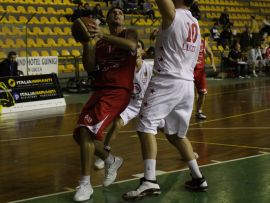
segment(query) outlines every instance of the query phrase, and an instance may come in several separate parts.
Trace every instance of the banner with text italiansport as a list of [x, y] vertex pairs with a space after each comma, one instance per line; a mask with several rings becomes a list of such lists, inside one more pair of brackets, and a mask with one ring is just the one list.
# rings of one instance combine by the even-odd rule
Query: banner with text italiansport
[[10, 77], [4, 77], [0, 78], [0, 113], [4, 113], [21, 111], [28, 110], [53, 107], [66, 105], [56, 74], [48, 74], [46, 75], [34, 75], [30, 76]]
[[[18, 67], [18, 69], [22, 71], [24, 75], [34, 75], [49, 74], [54, 73], [58, 74], [58, 57], [56, 56], [46, 56], [42, 57], [17, 57]], [[27, 69], [27, 65], [28, 67], [28, 72]], [[28, 66], [27, 64], [28, 61]]]

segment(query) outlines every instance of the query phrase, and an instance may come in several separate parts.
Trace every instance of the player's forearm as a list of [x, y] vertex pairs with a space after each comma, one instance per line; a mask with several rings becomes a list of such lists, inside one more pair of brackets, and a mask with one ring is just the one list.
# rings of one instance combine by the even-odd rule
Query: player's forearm
[[87, 71], [93, 71], [95, 67], [95, 47], [93, 43], [93, 42], [90, 41], [88, 42], [83, 43], [83, 56], [82, 60], [84, 68]]
[[263, 23], [268, 26], [270, 26], [270, 23], [268, 21], [264, 20]]
[[108, 34], [103, 34], [102, 38], [114, 44], [115, 44], [123, 49], [131, 51], [136, 51], [137, 45], [134, 41], [127, 39], [123, 38]]
[[214, 61], [214, 57], [213, 53], [211, 54], [210, 55], [210, 61], [212, 65], [216, 63]]

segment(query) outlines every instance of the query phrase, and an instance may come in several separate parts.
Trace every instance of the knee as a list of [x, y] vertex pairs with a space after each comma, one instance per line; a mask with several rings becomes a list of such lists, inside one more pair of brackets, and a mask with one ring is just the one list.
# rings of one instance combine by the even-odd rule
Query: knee
[[88, 142], [92, 140], [93, 139], [92, 135], [93, 136], [91, 132], [90, 134], [90, 131], [85, 127], [80, 127], [79, 130], [79, 139], [80, 143], [83, 142]]
[[124, 123], [122, 119], [121, 118], [117, 118], [114, 123], [115, 124], [113, 124], [116, 129], [119, 129], [123, 127], [124, 125]]
[[206, 89], [202, 89], [198, 91], [198, 95], [201, 97], [203, 97], [207, 95], [207, 90]]

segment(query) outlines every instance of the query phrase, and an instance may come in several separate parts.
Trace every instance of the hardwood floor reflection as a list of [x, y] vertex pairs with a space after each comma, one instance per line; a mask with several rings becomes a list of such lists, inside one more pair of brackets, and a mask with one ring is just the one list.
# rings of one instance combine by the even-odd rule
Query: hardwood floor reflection
[[[69, 104], [66, 108], [58, 109], [49, 109], [32, 112], [23, 112], [0, 117], [0, 202], [4, 202], [64, 191], [68, 188], [74, 188], [77, 184], [80, 172], [79, 148], [73, 140], [72, 133], [82, 106], [81, 102], [76, 104]], [[269, 120], [270, 110], [270, 79], [260, 80], [250, 80], [246, 82], [234, 84], [214, 85], [209, 86], [208, 94], [205, 105], [204, 111], [207, 116], [207, 120], [199, 121], [192, 117], [188, 135], [193, 145], [194, 149], [200, 156], [198, 161], [200, 165], [212, 163], [216, 161], [224, 161], [254, 155], [262, 152], [270, 152], [270, 124]], [[132, 178], [133, 174], [142, 173], [143, 169], [139, 141], [135, 132], [136, 119], [124, 128], [116, 139], [112, 141], [112, 152], [123, 157], [125, 162], [118, 175], [117, 181]], [[186, 167], [176, 151], [166, 140], [163, 134], [157, 135], [158, 149], [157, 169], [164, 171], [176, 170]], [[101, 185], [104, 171], [94, 171], [91, 179], [94, 185]]]

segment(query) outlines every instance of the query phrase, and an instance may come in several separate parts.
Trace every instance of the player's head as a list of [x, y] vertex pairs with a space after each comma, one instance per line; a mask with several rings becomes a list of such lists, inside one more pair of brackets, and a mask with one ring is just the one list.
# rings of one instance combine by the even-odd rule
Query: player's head
[[14, 62], [16, 59], [16, 52], [12, 51], [8, 53], [8, 60], [12, 62]]
[[237, 41], [239, 40], [234, 40], [232, 46], [233, 49], [239, 51], [241, 51], [241, 46], [239, 42]]
[[183, 5], [187, 7], [189, 7], [193, 4], [194, 0], [173, 0], [174, 5], [177, 7], [180, 5], [180, 6]]
[[109, 10], [107, 14], [107, 17], [106, 17], [108, 25], [111, 26], [123, 26], [124, 24], [125, 17], [124, 15], [124, 11], [119, 7], [113, 7], [110, 9]]
[[184, 2], [185, 6], [186, 6], [190, 7], [194, 2], [194, 0], [184, 0]]
[[137, 57], [138, 57], [142, 58], [145, 54], [144, 45], [143, 41], [139, 40], [138, 39], [137, 53]]

